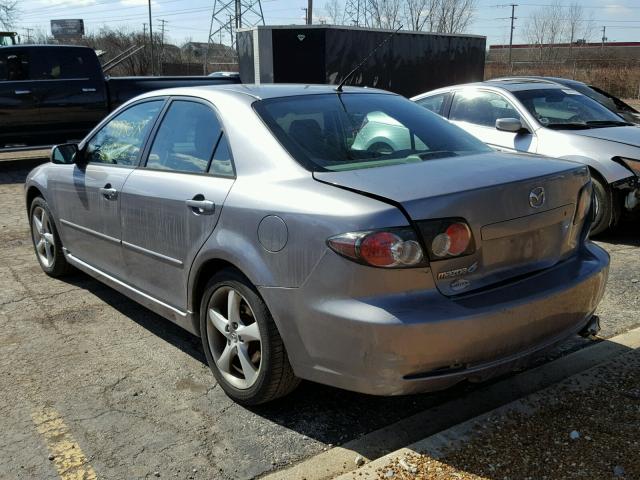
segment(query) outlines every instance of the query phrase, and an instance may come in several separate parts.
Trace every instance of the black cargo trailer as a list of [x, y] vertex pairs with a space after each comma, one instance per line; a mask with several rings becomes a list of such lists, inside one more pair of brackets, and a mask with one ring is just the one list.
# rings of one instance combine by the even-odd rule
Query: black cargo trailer
[[[379, 44], [394, 31], [388, 30], [320, 25], [262, 26], [237, 31], [237, 42], [241, 79], [243, 83], [306, 83], [337, 84]], [[485, 51], [486, 38], [482, 36], [400, 31], [378, 50], [346, 84], [352, 85], [377, 87], [409, 96], [447, 85], [483, 80]]]

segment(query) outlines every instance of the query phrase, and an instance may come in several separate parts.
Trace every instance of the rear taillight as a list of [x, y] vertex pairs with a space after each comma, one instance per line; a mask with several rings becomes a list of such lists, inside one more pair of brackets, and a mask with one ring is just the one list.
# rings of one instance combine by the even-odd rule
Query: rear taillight
[[440, 219], [442, 220], [422, 221], [418, 223], [426, 246], [428, 251], [429, 259], [433, 261], [463, 256], [471, 254], [475, 252], [475, 244], [472, 232], [467, 223], [461, 219]]
[[590, 182], [583, 186], [579, 193], [578, 197], [578, 201], [573, 223], [575, 225], [581, 222], [587, 215], [591, 207], [592, 199], [592, 183]]
[[394, 228], [382, 230], [358, 232], [353, 232], [337, 235], [328, 239], [327, 244], [335, 252], [354, 261], [371, 266], [387, 268], [408, 268], [422, 266], [426, 264], [424, 255], [416, 234], [411, 228]]

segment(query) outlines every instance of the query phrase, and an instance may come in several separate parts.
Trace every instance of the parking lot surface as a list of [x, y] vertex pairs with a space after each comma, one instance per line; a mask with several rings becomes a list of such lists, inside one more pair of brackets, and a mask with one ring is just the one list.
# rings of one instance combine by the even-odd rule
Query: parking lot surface
[[[477, 386], [465, 384], [441, 393], [395, 398], [370, 397], [305, 382], [295, 393], [270, 405], [249, 409], [233, 404], [215, 384], [203, 356], [199, 339], [80, 272], [60, 281], [43, 275], [33, 253], [23, 197], [23, 185], [27, 168], [0, 169], [0, 390], [4, 393], [0, 408], [1, 441], [0, 478], [205, 478], [210, 479], [251, 478], [300, 460], [441, 403]], [[640, 228], [637, 222], [630, 222], [599, 240], [613, 257], [607, 293], [599, 311], [606, 338], [640, 325]], [[537, 361], [539, 363], [587, 345], [589, 341], [576, 337]]]

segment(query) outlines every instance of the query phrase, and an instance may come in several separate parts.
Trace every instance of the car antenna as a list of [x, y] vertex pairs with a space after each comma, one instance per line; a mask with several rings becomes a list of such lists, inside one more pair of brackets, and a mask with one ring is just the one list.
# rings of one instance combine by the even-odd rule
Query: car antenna
[[343, 89], [344, 84], [367, 62], [377, 50], [378, 50], [384, 45], [404, 27], [401, 24], [396, 30], [391, 33], [376, 46], [356, 67], [348, 73], [338, 85], [335, 90], [336, 92], [341, 93]]

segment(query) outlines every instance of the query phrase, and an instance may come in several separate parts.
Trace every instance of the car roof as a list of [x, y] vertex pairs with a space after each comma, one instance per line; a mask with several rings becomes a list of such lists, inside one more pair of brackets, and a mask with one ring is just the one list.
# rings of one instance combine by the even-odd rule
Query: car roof
[[509, 76], [507, 77], [500, 77], [488, 80], [490, 82], [497, 82], [536, 83], [534, 82], [547, 83], [558, 84], [567, 86], [576, 85], [586, 85], [585, 83], [577, 80], [564, 78], [560, 77], [542, 76]]
[[91, 47], [79, 45], [62, 45], [40, 44], [17, 44], [15, 45], [7, 45], [0, 48], [7, 49], [30, 49], [36, 47], [39, 49], [45, 48], [50, 49], [76, 49], [93, 50]]
[[[214, 92], [241, 95], [247, 96], [257, 100], [261, 100], [273, 98], [331, 93], [336, 95], [336, 85], [296, 84], [223, 84], [221, 85], [210, 85], [202, 86], [182, 87], [153, 91], [144, 96], [181, 95], [193, 95], [197, 93], [205, 97]], [[356, 87], [344, 86], [343, 93], [353, 94], [372, 93], [393, 95], [397, 94], [383, 90], [364, 87]]]
[[480, 82], [472, 85], [483, 86], [488, 86], [500, 88], [511, 92], [527, 90], [546, 89], [561, 89], [567, 87], [558, 83], [547, 81], [519, 79], [513, 78], [508, 79], [497, 79]]

